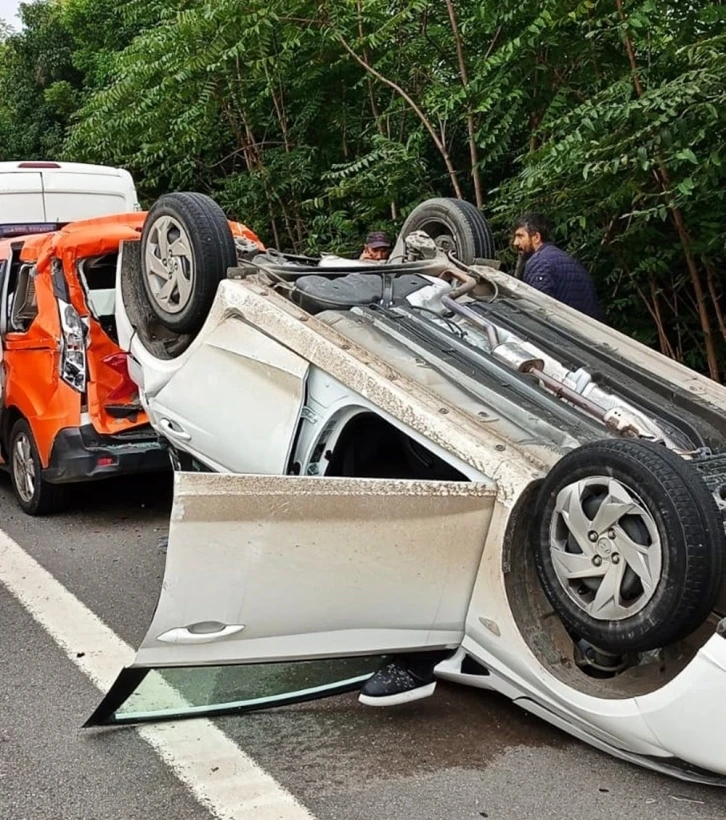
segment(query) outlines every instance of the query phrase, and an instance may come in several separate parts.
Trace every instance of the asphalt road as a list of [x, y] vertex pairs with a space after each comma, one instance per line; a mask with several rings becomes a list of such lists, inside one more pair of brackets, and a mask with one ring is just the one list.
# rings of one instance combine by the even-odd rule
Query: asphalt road
[[[589, 748], [515, 708], [499, 696], [440, 684], [434, 698], [397, 709], [365, 709], [350, 695], [283, 709], [213, 720], [214, 726], [242, 749], [319, 820], [459, 820], [487, 817], [497, 820], [605, 820], [636, 817], [640, 820], [714, 820], [726, 816], [726, 791], [693, 786], [622, 763]], [[214, 817], [258, 817], [255, 809], [224, 814], [219, 805], [202, 803], [136, 729], [81, 730], [101, 695], [61, 646], [0, 583], [0, 817], [4, 820], [201, 820]], [[69, 513], [44, 520], [25, 517], [13, 502], [6, 477], [0, 477], [0, 527], [124, 642], [136, 646], [143, 637], [154, 608], [163, 573], [164, 554], [157, 543], [165, 531], [171, 496], [170, 483], [157, 477], [110, 482], [81, 488]], [[210, 778], [215, 770], [213, 749], [206, 748]], [[206, 772], [207, 758], [197, 761]]]

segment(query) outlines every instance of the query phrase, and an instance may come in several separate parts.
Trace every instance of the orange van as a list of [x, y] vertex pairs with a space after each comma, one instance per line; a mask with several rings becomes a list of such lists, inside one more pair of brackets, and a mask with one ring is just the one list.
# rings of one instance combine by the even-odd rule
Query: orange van
[[2, 341], [2, 407], [0, 419], [0, 460], [9, 473], [19, 504], [26, 513], [37, 516], [60, 510], [65, 502], [67, 485], [127, 473], [167, 470], [170, 465], [166, 447], [151, 428], [138, 400], [137, 389], [127, 373], [126, 355], [117, 344], [114, 310], [117, 253], [122, 240], [138, 240], [145, 214], [135, 213], [101, 217], [72, 223], [57, 231], [0, 239], [0, 337]]

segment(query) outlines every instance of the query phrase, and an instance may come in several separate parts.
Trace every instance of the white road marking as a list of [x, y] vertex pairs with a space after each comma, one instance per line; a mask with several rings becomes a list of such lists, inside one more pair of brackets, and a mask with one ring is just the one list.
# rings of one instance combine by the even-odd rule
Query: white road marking
[[[152, 747], [205, 808], [215, 817], [230, 820], [242, 818], [258, 820], [313, 820], [313, 815], [210, 721], [204, 718], [178, 722], [140, 727], [137, 732]], [[83, 671], [98, 688], [104, 692], [111, 686], [122, 666], [132, 663], [134, 652], [115, 633], [4, 532], [0, 529], [0, 580], [62, 649], [72, 662]]]

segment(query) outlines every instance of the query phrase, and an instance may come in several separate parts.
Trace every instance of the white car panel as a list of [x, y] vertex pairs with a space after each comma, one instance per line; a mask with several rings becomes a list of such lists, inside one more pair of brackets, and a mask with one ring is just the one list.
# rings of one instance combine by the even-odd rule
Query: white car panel
[[720, 635], [714, 635], [702, 648], [694, 659], [678, 677], [658, 690], [637, 699], [639, 709], [647, 724], [662, 746], [671, 751], [674, 756], [707, 770], [726, 775], [726, 759], [724, 752], [726, 733], [726, 713], [723, 708], [724, 684], [726, 677], [726, 639]]
[[[117, 336], [119, 348], [126, 352], [130, 352], [132, 348], [132, 341], [135, 331], [128, 316], [123, 296], [122, 279], [122, 274], [124, 270], [124, 256], [126, 243], [122, 243], [117, 258], [114, 309]], [[140, 370], [137, 374], [130, 374], [133, 380], [138, 384], [140, 384], [136, 377], [143, 380], [143, 374]]]
[[[205, 463], [214, 463], [231, 472], [242, 473], [273, 474], [285, 472], [304, 399], [304, 390], [308, 364], [304, 359], [239, 319], [229, 319], [213, 329], [191, 356], [185, 357], [182, 364], [157, 394], [148, 397], [149, 411], [164, 435], [190, 453], [199, 455]], [[256, 431], [266, 430], [266, 436], [259, 436]]]
[[496, 494], [489, 484], [334, 478], [263, 477], [178, 472], [166, 572], [161, 597], [151, 627], [139, 651], [134, 666], [184, 666], [324, 657], [455, 646], [461, 641], [472, 584], [484, 545]]
[[0, 166], [0, 223], [46, 223], [46, 217], [42, 193], [42, 177], [39, 171], [8, 174]]
[[[198, 338], [179, 359], [169, 362], [155, 361], [147, 351], [144, 366], [147, 388], [151, 394], [150, 382], [170, 381], [166, 372], [169, 366], [195, 354], [196, 344], [207, 339], [212, 328], [223, 321], [240, 328], [239, 316], [274, 343], [298, 354], [312, 365], [348, 387], [352, 396], [360, 396], [385, 412], [401, 426], [418, 433], [470, 465], [481, 475], [496, 478], [500, 494], [513, 498], [534, 479], [541, 477], [542, 462], [527, 448], [515, 445], [505, 438], [496, 418], [483, 424], [481, 417], [469, 414], [443, 397], [396, 372], [378, 356], [362, 349], [352, 340], [272, 291], [230, 280], [221, 282], [209, 317]], [[553, 464], [558, 460], [558, 453], [552, 449], [543, 454]], [[239, 418], [233, 430], [238, 430]]]
[[133, 180], [128, 171], [113, 167], [78, 163], [31, 161], [0, 162], [0, 224], [42, 223], [57, 224], [116, 213], [126, 213], [139, 210], [138, 197]]

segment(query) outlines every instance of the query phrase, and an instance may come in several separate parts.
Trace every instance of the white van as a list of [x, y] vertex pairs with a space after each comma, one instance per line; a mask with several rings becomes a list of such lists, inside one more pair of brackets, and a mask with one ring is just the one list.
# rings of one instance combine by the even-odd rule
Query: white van
[[17, 161], [13, 162], [0, 162], [0, 237], [48, 231], [72, 221], [115, 213], [126, 213], [140, 209], [134, 182], [128, 171], [118, 168], [88, 164], [46, 161]]

